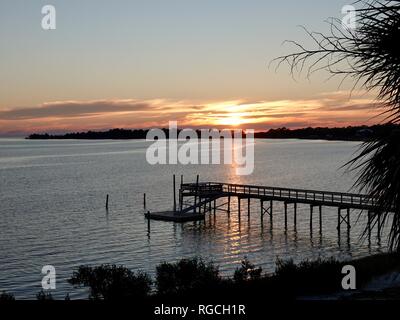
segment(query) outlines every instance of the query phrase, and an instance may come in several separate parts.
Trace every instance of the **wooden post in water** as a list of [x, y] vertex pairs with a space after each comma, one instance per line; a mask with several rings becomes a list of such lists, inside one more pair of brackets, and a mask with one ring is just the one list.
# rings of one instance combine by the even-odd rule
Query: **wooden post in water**
[[270, 200], [270, 226], [272, 230], [273, 224], [273, 200]]
[[294, 203], [294, 227], [296, 230], [297, 226], [297, 203]]
[[371, 239], [371, 230], [372, 228], [371, 223], [372, 225], [371, 218], [371, 211], [368, 211], [368, 232], [369, 242]]
[[250, 196], [248, 199], [248, 209], [247, 207], [248, 211], [248, 218], [250, 218], [250, 210], [251, 212], [250, 206], [251, 202], [250, 204]]
[[199, 175], [197, 175], [196, 180], [196, 186], [195, 195], [194, 202], [194, 206], [193, 211], [194, 209], [194, 214], [196, 214], [196, 210], [197, 200], [198, 195], [199, 179]]
[[310, 230], [312, 230], [313, 226], [313, 212], [314, 206], [312, 205], [310, 205]]
[[347, 208], [347, 232], [349, 233], [351, 228], [350, 215], [350, 208]]
[[337, 228], [339, 236], [340, 236], [341, 226], [341, 209], [342, 208], [338, 207], [338, 223]]
[[213, 213], [215, 217], [216, 214], [216, 199], [214, 199], [213, 204], [214, 208], [213, 209]]
[[322, 206], [319, 206], [319, 231], [321, 235], [322, 233]]
[[242, 198], [238, 197], [238, 218], [240, 222], [241, 214], [241, 199]]
[[174, 203], [173, 210], [175, 214], [176, 212], [176, 177], [174, 173], [173, 178], [173, 193]]
[[228, 214], [228, 218], [230, 215], [230, 206], [231, 198], [229, 194], [228, 198], [228, 202], [227, 206], [228, 206], [227, 212]]
[[260, 200], [260, 208], [261, 220], [261, 224], [263, 224], [264, 214], [264, 202], [261, 198]]
[[146, 208], [146, 193], [144, 193], [143, 198], [144, 211]]
[[150, 227], [150, 211], [147, 211], [147, 221], [148, 233], [149, 235], [151, 230]]
[[182, 212], [183, 206], [183, 198], [182, 191], [183, 179], [183, 175], [181, 175], [181, 179], [179, 193], [179, 205], [180, 213]]
[[182, 191], [180, 187], [179, 192], [179, 196], [178, 194], [179, 204], [178, 202], [179, 209], [180, 214], [182, 210], [182, 205], [183, 207], [182, 203], [183, 199], [182, 198]]
[[287, 230], [287, 202], [284, 202], [284, 216], [285, 230]]
[[107, 193], [106, 200], [106, 205], [105, 206], [107, 211], [108, 209], [109, 200], [109, 196]]

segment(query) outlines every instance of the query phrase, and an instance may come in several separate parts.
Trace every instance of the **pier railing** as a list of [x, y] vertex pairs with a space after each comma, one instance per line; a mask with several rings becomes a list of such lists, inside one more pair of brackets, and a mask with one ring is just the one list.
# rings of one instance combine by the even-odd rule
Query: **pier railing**
[[[247, 206], [248, 221], [251, 221], [250, 217], [252, 209], [251, 200], [255, 199], [260, 202], [260, 211], [261, 225], [264, 226], [264, 216], [269, 216], [269, 224], [272, 231], [274, 217], [280, 215], [274, 213], [274, 202], [280, 202], [284, 204], [284, 210], [279, 210], [284, 218], [284, 229], [288, 230], [288, 212], [292, 213], [294, 229], [297, 229], [297, 212], [298, 204], [310, 205], [309, 218], [311, 236], [313, 232], [314, 208], [318, 208], [320, 235], [323, 231], [323, 220], [322, 207], [337, 207], [337, 224], [338, 238], [340, 242], [342, 223], [347, 226], [348, 239], [350, 239], [351, 219], [351, 213], [352, 209], [367, 213], [367, 226], [369, 241], [371, 237], [372, 228], [376, 225], [378, 230], [378, 238], [380, 242], [380, 236], [384, 220], [382, 220], [381, 209], [377, 200], [367, 195], [362, 194], [290, 188], [214, 182], [199, 182], [199, 176], [197, 176], [196, 183], [183, 183], [183, 175], [181, 181], [179, 192], [179, 205], [176, 207], [175, 190], [175, 175], [174, 178], [174, 209], [169, 211], [147, 213], [148, 219], [179, 222], [196, 221], [206, 219], [206, 213], [213, 212], [215, 218], [217, 210], [226, 212], [229, 218], [231, 214], [231, 197], [237, 197], [237, 204], [232, 208], [237, 214], [237, 221], [240, 223], [243, 209], [242, 200], [246, 200]], [[375, 224], [372, 218], [374, 214], [377, 219]], [[394, 211], [389, 209], [389, 213]]]
[[248, 197], [283, 201], [289, 203], [302, 203], [326, 206], [331, 206], [347, 208], [373, 210], [377, 208], [377, 203], [375, 199], [363, 194], [347, 193], [324, 191], [301, 189], [273, 187], [266, 186], [248, 185], [224, 183], [212, 182], [205, 182], [201, 183], [192, 183], [182, 184], [181, 191], [184, 194], [196, 194], [200, 196], [215, 195], [219, 193], [222, 196], [236, 196], [246, 198]]

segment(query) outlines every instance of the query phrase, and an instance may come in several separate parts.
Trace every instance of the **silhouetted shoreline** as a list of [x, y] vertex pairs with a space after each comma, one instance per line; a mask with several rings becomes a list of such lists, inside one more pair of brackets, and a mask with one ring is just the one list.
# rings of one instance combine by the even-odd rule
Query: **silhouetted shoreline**
[[[337, 128], [318, 127], [316, 128], [288, 129], [284, 127], [283, 128], [271, 129], [267, 131], [255, 133], [255, 138], [260, 139], [297, 139], [320, 140], [358, 141], [366, 141], [386, 134], [400, 127], [399, 125], [391, 124], [384, 125], [362, 126], [353, 126]], [[68, 139], [104, 140], [107, 139], [121, 140], [136, 139], [145, 139], [149, 129], [111, 129], [107, 131], [97, 131], [77, 132], [62, 134], [51, 134], [45, 133], [29, 135], [26, 139], [33, 140]], [[169, 129], [164, 128], [163, 131], [168, 139], [169, 134]], [[200, 136], [200, 132], [198, 129], [198, 136]]]
[[[156, 273], [155, 278], [143, 271], [132, 270], [122, 265], [101, 264], [96, 266], [80, 265], [74, 270], [71, 277], [67, 280], [74, 289], [87, 288], [89, 301], [133, 301], [141, 304], [166, 303], [170, 301], [191, 304], [206, 300], [211, 304], [229, 303], [248, 304], [260, 297], [268, 301], [323, 300], [327, 299], [352, 301], [360, 299], [369, 301], [381, 297], [384, 292], [392, 294], [386, 298], [398, 300], [400, 295], [400, 290], [395, 280], [389, 282], [381, 280], [391, 274], [399, 274], [399, 253], [382, 253], [366, 257], [344, 261], [340, 261], [333, 258], [306, 260], [296, 263], [292, 259], [286, 260], [277, 259], [274, 273], [268, 274], [245, 258], [237, 268], [231, 277], [222, 277], [219, 271], [220, 267], [211, 261], [196, 257], [171, 263], [163, 262], [156, 266]], [[357, 271], [357, 275], [352, 284], [354, 288], [350, 290], [343, 285], [343, 279], [347, 278], [342, 268], [350, 265]], [[16, 300], [13, 293], [3, 291], [0, 295], [0, 304]], [[51, 293], [41, 290], [35, 297], [40, 301], [49, 301], [54, 299]], [[68, 292], [64, 300], [70, 300]], [[368, 285], [375, 282], [375, 288]]]

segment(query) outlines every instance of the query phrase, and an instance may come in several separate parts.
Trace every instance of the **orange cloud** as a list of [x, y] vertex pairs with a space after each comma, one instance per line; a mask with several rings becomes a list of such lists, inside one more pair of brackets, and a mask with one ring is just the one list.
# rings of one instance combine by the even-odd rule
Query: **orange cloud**
[[250, 102], [237, 100], [231, 101], [206, 102], [199, 104], [188, 101], [154, 100], [119, 99], [84, 101], [64, 101], [48, 102], [36, 107], [13, 108], [6, 110], [0, 111], [0, 133], [20, 132], [24, 134], [34, 132], [54, 132], [109, 129], [118, 127], [129, 128], [146, 128], [167, 126], [170, 120], [178, 121], [179, 126], [200, 127], [235, 127], [250, 128], [258, 130], [265, 130], [272, 127], [284, 126], [293, 128], [307, 126], [339, 126], [354, 125], [379, 122], [379, 105], [370, 95], [358, 93], [350, 97], [349, 92], [333, 92], [305, 100], [260, 101]]

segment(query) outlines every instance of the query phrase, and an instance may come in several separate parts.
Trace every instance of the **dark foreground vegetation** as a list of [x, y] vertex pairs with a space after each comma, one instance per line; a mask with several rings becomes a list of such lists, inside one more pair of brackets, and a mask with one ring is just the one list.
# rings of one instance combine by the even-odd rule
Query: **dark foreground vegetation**
[[[343, 278], [342, 267], [349, 264], [355, 267], [356, 275], [357, 289], [360, 289], [372, 279], [390, 272], [400, 271], [400, 256], [394, 253], [377, 255], [347, 262], [340, 262], [334, 259], [307, 261], [296, 264], [292, 260], [287, 261], [277, 260], [275, 273], [268, 275], [262, 273], [262, 269], [255, 266], [245, 259], [230, 278], [221, 277], [218, 267], [211, 262], [207, 262], [199, 258], [183, 259], [175, 263], [162, 263], [156, 267], [156, 275], [155, 280], [142, 271], [134, 272], [122, 266], [111, 265], [89, 266], [80, 266], [68, 281], [76, 288], [86, 287], [89, 292], [88, 299], [95, 300], [118, 301], [143, 301], [148, 303], [175, 301], [190, 303], [207, 300], [208, 303], [247, 303], [261, 296], [265, 299], [276, 300], [293, 300], [315, 296], [336, 294], [344, 293], [341, 283]], [[36, 296], [37, 300], [53, 300], [51, 294], [41, 291]], [[0, 301], [14, 301], [14, 295], [4, 292], [0, 296]], [[373, 297], [376, 294], [358, 290], [358, 294], [364, 298]], [[400, 293], [400, 288], [391, 288], [391, 298], [400, 299], [400, 295], [393, 295], [393, 291]], [[68, 294], [65, 300], [69, 300]]]
[[[366, 141], [388, 133], [399, 127], [398, 125], [386, 124], [388, 125], [360, 126], [352, 126], [340, 128], [326, 128], [320, 127], [314, 128], [292, 129], [284, 128], [271, 129], [268, 131], [255, 133], [255, 138], [262, 139], [316, 139], [333, 140], [356, 141]], [[112, 129], [107, 131], [94, 131], [70, 133], [61, 135], [41, 134], [32, 134], [26, 138], [33, 140], [37, 139], [86, 139], [90, 140], [113, 139], [117, 140], [130, 139], [146, 139], [148, 130], [142, 129]], [[163, 129], [166, 137], [169, 137], [169, 129]], [[200, 137], [200, 130], [197, 135]]]

